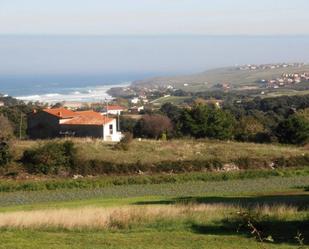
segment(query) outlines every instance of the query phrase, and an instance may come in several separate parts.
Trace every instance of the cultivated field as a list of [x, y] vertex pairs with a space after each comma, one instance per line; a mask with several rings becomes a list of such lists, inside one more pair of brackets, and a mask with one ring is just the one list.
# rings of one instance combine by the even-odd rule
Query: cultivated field
[[[194, 180], [192, 182], [149, 184], [114, 186], [92, 189], [53, 190], [1, 193], [0, 198], [1, 207], [0, 212], [0, 248], [100, 248], [223, 248], [254, 248], [258, 249], [285, 248], [304, 248], [308, 242], [308, 222], [309, 194], [304, 190], [309, 184], [309, 176], [302, 175], [289, 177], [271, 176], [265, 178], [202, 182]], [[264, 241], [260, 243], [257, 234], [251, 234], [252, 228], [248, 227], [248, 221], [258, 228]], [[294, 238], [298, 233], [300, 241]]]

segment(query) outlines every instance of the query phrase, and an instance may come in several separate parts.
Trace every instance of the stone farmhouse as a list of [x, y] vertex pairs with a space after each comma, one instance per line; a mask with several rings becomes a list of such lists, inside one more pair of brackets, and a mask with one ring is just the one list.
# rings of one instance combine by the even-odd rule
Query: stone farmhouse
[[43, 139], [61, 137], [69, 136], [76, 137], [86, 137], [99, 138], [105, 141], [110, 141], [117, 142], [121, 140], [122, 136], [121, 132], [117, 131], [117, 119], [107, 117], [95, 111], [73, 111], [63, 108], [55, 108], [53, 109], [45, 109], [41, 111], [35, 111], [28, 116], [28, 134], [31, 139]]

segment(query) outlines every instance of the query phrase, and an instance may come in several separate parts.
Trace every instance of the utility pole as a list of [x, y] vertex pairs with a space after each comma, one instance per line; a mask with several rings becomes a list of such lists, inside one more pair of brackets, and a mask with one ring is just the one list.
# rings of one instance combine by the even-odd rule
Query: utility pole
[[105, 98], [106, 106], [106, 115], [108, 118], [108, 102], [107, 98]]
[[21, 141], [22, 137], [22, 130], [23, 120], [22, 111], [20, 114], [20, 121], [19, 134], [19, 138]]
[[118, 111], [117, 123], [118, 121], [118, 131], [120, 131], [120, 115]]

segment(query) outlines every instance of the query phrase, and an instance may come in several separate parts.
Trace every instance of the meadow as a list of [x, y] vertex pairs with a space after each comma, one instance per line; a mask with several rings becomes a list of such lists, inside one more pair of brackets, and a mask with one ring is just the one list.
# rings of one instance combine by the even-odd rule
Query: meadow
[[[202, 139], [201, 140], [191, 139], [184, 139], [165, 141], [148, 140], [144, 139], [142, 141], [134, 140], [130, 145], [129, 150], [115, 150], [114, 144], [103, 142], [98, 139], [71, 139], [77, 148], [77, 156], [80, 161], [87, 161], [94, 160], [121, 165], [128, 165], [137, 164], [148, 165], [172, 162], [179, 165], [185, 162], [196, 162], [219, 161], [223, 163], [230, 163], [238, 161], [244, 161], [249, 160], [251, 165], [256, 161], [261, 164], [265, 163], [270, 164], [275, 160], [302, 157], [308, 155], [308, 148], [299, 146], [276, 144], [264, 144], [244, 143], [228, 141], [222, 141]], [[13, 145], [13, 152], [16, 160], [20, 159], [25, 150], [51, 141], [58, 142], [64, 139], [55, 139], [53, 140], [42, 140], [32, 141], [34, 140], [16, 141]], [[296, 166], [304, 166], [302, 165], [293, 165]]]
[[[172, 168], [165, 172], [130, 172], [126, 174], [107, 174], [75, 177], [71, 176], [32, 175], [24, 173], [2, 177], [0, 181], [0, 248], [27, 249], [45, 248], [49, 249], [60, 248], [95, 249], [104, 248], [169, 248], [244, 249], [248, 248], [259, 249], [301, 249], [308, 248], [309, 206], [309, 170], [305, 160], [308, 149], [304, 147], [211, 141], [212, 140], [133, 141], [128, 151], [115, 151], [113, 144], [103, 143], [97, 140], [85, 139], [72, 139], [77, 148], [77, 155], [85, 160], [97, 160], [105, 162], [111, 162], [120, 166], [127, 164], [151, 165], [155, 167], [166, 162], [172, 162], [174, 167], [181, 167], [183, 161], [191, 163], [197, 160], [201, 163], [220, 160], [227, 168], [206, 168], [208, 170], [177, 172]], [[45, 141], [21, 141], [13, 145], [16, 165], [15, 169], [22, 166], [17, 163], [24, 150], [47, 142]], [[243, 167], [237, 166], [236, 162], [242, 163]]]
[[[109, 186], [92, 189], [73, 189], [25, 191], [17, 191], [0, 194], [0, 232], [0, 248], [143, 248], [255, 248], [259, 249], [284, 248], [305, 248], [308, 243], [308, 222], [309, 194], [305, 189], [309, 184], [309, 176], [303, 175], [289, 177], [271, 176], [254, 179], [238, 179], [222, 181], [198, 181], [194, 180], [189, 182]], [[247, 227], [249, 221], [259, 229], [264, 242], [259, 242], [257, 234], [251, 234], [251, 228]], [[295, 239], [298, 234], [299, 240]]]

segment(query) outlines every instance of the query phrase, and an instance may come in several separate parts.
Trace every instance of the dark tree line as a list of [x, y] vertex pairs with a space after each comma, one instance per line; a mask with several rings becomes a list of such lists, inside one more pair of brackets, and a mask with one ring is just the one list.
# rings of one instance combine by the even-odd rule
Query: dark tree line
[[170, 103], [164, 104], [158, 113], [144, 116], [141, 120], [135, 121], [128, 119], [122, 119], [121, 124], [122, 129], [132, 133], [137, 137], [160, 138], [164, 133], [168, 138], [189, 136], [196, 138], [210, 138], [222, 140], [228, 140], [233, 139], [239, 141], [245, 141], [261, 143], [266, 143], [277, 142], [289, 144], [297, 144], [301, 145], [309, 142], [309, 95], [299, 96], [271, 98], [264, 99], [258, 98], [241, 102], [229, 102], [224, 104], [223, 108], [218, 108], [201, 104], [195, 104], [188, 108], [181, 108]]

